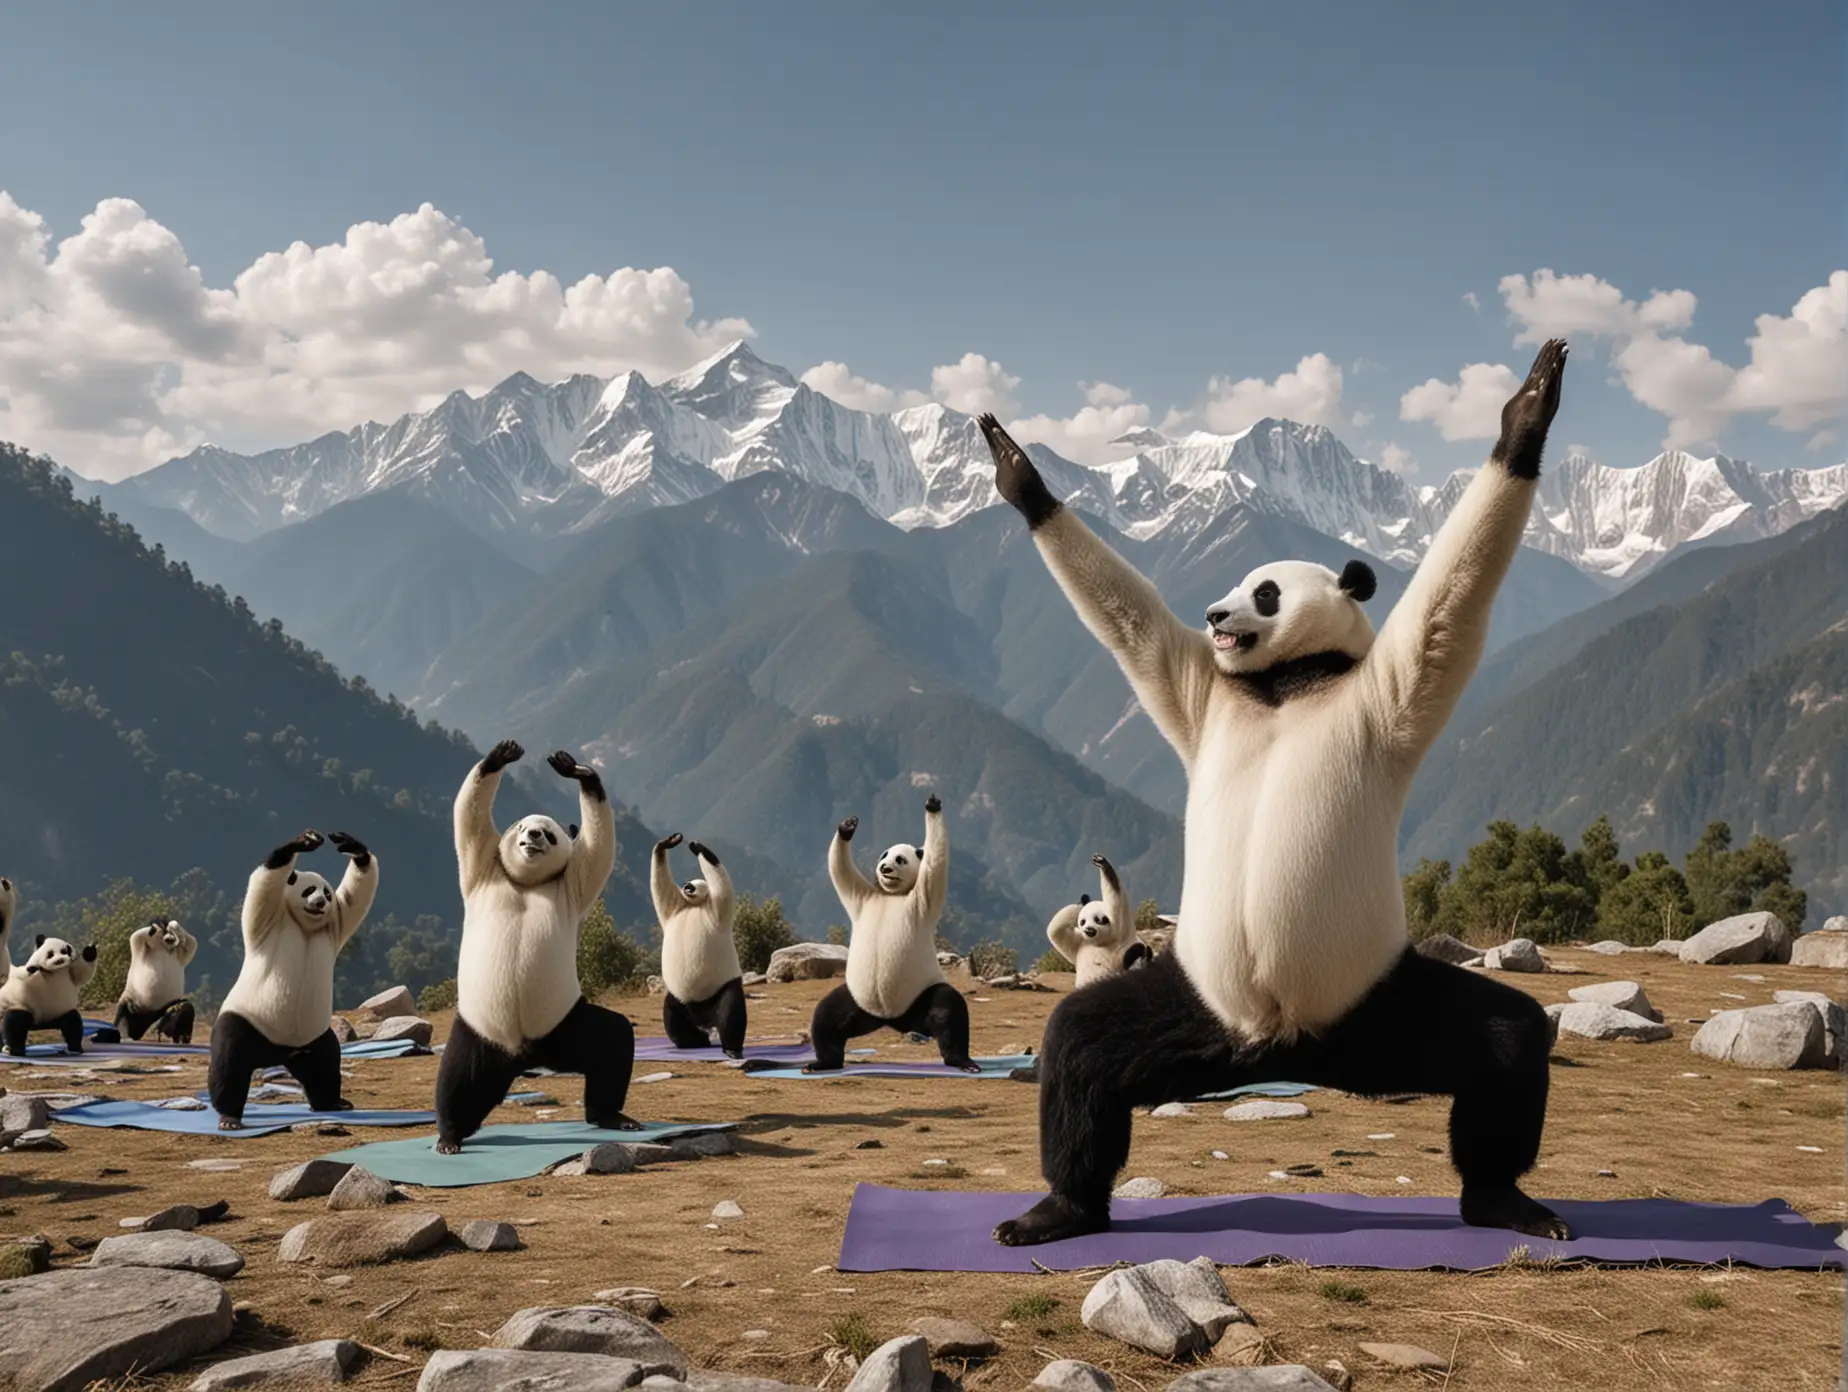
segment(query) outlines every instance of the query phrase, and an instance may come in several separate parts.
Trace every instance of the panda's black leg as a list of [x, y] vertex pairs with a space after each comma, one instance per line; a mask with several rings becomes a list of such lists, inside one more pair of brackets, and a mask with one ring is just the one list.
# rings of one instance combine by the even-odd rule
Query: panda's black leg
[[62, 1035], [68, 1053], [77, 1054], [83, 1053], [83, 1018], [79, 1010], [74, 1009], [45, 1023], [44, 1028], [57, 1028]]
[[133, 1041], [140, 1041], [146, 1027], [137, 1023], [141, 1013], [132, 1007], [126, 999], [118, 1002], [114, 1015], [113, 1024], [118, 1036]]
[[980, 1071], [970, 1055], [970, 1019], [966, 999], [949, 983], [938, 983], [926, 989], [897, 1023], [899, 1028], [924, 1032], [937, 1042], [944, 1065], [968, 1072]]
[[219, 1015], [213, 1026], [207, 1086], [208, 1098], [220, 1118], [220, 1130], [242, 1130], [242, 1118], [248, 1099], [252, 1072], [284, 1061], [287, 1052], [274, 1045], [251, 1023], [235, 1013], [226, 1012]]
[[33, 1026], [34, 1018], [31, 1012], [23, 1009], [9, 1009], [0, 1016], [0, 1038], [4, 1038], [4, 1046], [7, 1053], [16, 1056], [25, 1056], [29, 1034]]
[[1549, 1087], [1550, 1031], [1543, 1007], [1524, 991], [1465, 969], [1426, 958], [1409, 949], [1393, 970], [1317, 1047], [1318, 1061], [1303, 1079], [1363, 1094], [1418, 1092], [1451, 1096], [1451, 1156], [1462, 1182], [1460, 1210], [1465, 1222], [1562, 1240], [1571, 1236], [1566, 1222], [1523, 1192], [1516, 1181], [1535, 1164], [1544, 1126]]
[[489, 1114], [503, 1102], [525, 1061], [483, 1038], [458, 1014], [454, 1020], [439, 1063], [435, 1094], [438, 1134], [436, 1149], [441, 1154], [456, 1154], [465, 1140], [479, 1130]]
[[860, 1008], [846, 985], [842, 984], [821, 999], [812, 1016], [810, 1033], [816, 1061], [803, 1067], [805, 1073], [837, 1071], [844, 1067], [846, 1044], [850, 1039], [868, 1034], [890, 1023]]
[[284, 1062], [286, 1069], [303, 1087], [310, 1110], [317, 1112], [331, 1112], [352, 1109], [352, 1104], [341, 1096], [340, 1044], [331, 1027], [304, 1048], [292, 1052]]
[[553, 1031], [531, 1047], [539, 1062], [556, 1070], [581, 1072], [585, 1079], [585, 1118], [590, 1125], [604, 1129], [634, 1130], [641, 1125], [623, 1112], [634, 1063], [634, 1029], [627, 1016], [581, 999]]
[[1041, 1058], [1039, 1102], [1042, 1169], [1052, 1192], [1021, 1217], [999, 1224], [993, 1236], [1004, 1245], [1035, 1245], [1107, 1229], [1112, 1185], [1129, 1152], [1134, 1107], [1197, 1096], [1247, 1080], [1243, 1057], [1225, 1027], [1206, 1009], [1173, 957], [1158, 957], [1147, 968], [1106, 978], [1064, 997], [1049, 1018]]
[[664, 996], [663, 1015], [665, 1032], [674, 1046], [683, 1049], [700, 1049], [710, 1047], [710, 1039], [705, 1029], [698, 1024], [690, 1008], [670, 991]]
[[192, 1002], [184, 1000], [172, 1004], [163, 1015], [157, 1033], [163, 1033], [174, 1042], [183, 1045], [190, 1044], [195, 1022], [195, 1008]]
[[720, 1047], [727, 1056], [734, 1059], [742, 1059], [747, 1030], [748, 1014], [746, 998], [741, 978], [735, 978], [724, 985], [716, 995], [712, 1003], [715, 1014]]

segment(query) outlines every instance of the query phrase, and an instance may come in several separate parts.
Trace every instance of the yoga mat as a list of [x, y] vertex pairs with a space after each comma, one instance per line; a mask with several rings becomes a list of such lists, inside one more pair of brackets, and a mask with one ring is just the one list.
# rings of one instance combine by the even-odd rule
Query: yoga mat
[[850, 1057], [846, 1068], [837, 1071], [811, 1074], [802, 1071], [801, 1064], [814, 1058], [811, 1050], [805, 1057], [796, 1059], [791, 1066], [747, 1069], [748, 1076], [755, 1078], [813, 1080], [838, 1079], [848, 1077], [1007, 1079], [1013, 1069], [1031, 1066], [1036, 1056], [1031, 1054], [974, 1058], [981, 1071], [971, 1075], [938, 1062], [856, 1062]]
[[324, 1122], [355, 1126], [389, 1127], [431, 1125], [436, 1120], [433, 1111], [356, 1110], [316, 1113], [303, 1104], [251, 1104], [245, 1108], [242, 1131], [219, 1131], [219, 1115], [209, 1107], [198, 1110], [174, 1110], [139, 1101], [114, 1100], [93, 1102], [56, 1111], [53, 1120], [91, 1127], [126, 1128], [179, 1134], [239, 1138], [273, 1134], [304, 1122]]
[[992, 1239], [997, 1223], [1020, 1215], [1043, 1195], [1036, 1193], [913, 1191], [860, 1183], [855, 1189], [838, 1264], [839, 1271], [1033, 1272], [1037, 1267], [1071, 1270], [1205, 1255], [1221, 1265], [1248, 1265], [1276, 1257], [1321, 1266], [1403, 1270], [1492, 1268], [1523, 1246], [1534, 1257], [1554, 1256], [1615, 1264], [1652, 1262], [1733, 1263], [1766, 1268], [1840, 1269], [1848, 1255], [1836, 1243], [1840, 1225], [1813, 1225], [1779, 1199], [1750, 1206], [1710, 1205], [1664, 1199], [1599, 1201], [1545, 1200], [1579, 1235], [1565, 1243], [1461, 1223], [1455, 1198], [1371, 1197], [1342, 1194], [1290, 1194], [1114, 1201], [1111, 1231], [1035, 1247], [1005, 1247]]
[[734, 1123], [647, 1123], [638, 1131], [600, 1129], [581, 1122], [543, 1122], [486, 1126], [466, 1141], [457, 1155], [437, 1155], [434, 1136], [370, 1143], [330, 1153], [320, 1158], [361, 1165], [388, 1181], [430, 1187], [460, 1187], [530, 1178], [556, 1162], [571, 1158], [605, 1142], [657, 1142], [701, 1132], [734, 1130]]
[[1276, 1098], [1290, 1098], [1317, 1090], [1315, 1085], [1291, 1082], [1269, 1082], [1244, 1085], [1223, 1091], [1205, 1094], [1186, 1100], [1201, 1102], [1228, 1100], [1256, 1096]]
[[[669, 1062], [676, 1061], [725, 1062], [730, 1061], [719, 1047], [683, 1049], [673, 1045], [671, 1040], [664, 1037], [643, 1037], [635, 1040], [635, 1057], [638, 1062], [648, 1061]], [[745, 1058], [798, 1064], [813, 1057], [811, 1046], [798, 1042], [784, 1044], [754, 1043], [747, 1042], [743, 1050]], [[857, 1053], [872, 1053], [871, 1049], [850, 1051]]]
[[[181, 1045], [170, 1043], [99, 1043], [87, 1040], [82, 1055], [67, 1054], [61, 1042], [28, 1044], [25, 1058], [0, 1053], [0, 1062], [41, 1066], [84, 1067], [98, 1061], [137, 1058], [182, 1057], [206, 1057], [211, 1052], [208, 1045]], [[432, 1052], [408, 1039], [385, 1040], [360, 1040], [342, 1046], [341, 1053], [344, 1059], [385, 1059]]]

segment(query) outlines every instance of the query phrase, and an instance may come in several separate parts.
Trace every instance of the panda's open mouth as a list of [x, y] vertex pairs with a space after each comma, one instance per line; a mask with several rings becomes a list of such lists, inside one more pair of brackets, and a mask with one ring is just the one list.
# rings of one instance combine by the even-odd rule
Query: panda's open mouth
[[1259, 635], [1254, 631], [1230, 632], [1215, 630], [1212, 635], [1215, 648], [1221, 651], [1237, 651], [1244, 652], [1252, 650], [1258, 643]]

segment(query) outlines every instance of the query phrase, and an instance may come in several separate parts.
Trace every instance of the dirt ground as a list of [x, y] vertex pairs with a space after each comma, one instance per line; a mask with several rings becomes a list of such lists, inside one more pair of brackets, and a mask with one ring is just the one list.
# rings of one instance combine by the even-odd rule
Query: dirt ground
[[[634, 1086], [629, 1110], [644, 1119], [739, 1121], [740, 1154], [610, 1176], [540, 1179], [467, 1189], [415, 1191], [415, 1202], [442, 1211], [453, 1229], [482, 1216], [519, 1223], [525, 1250], [484, 1255], [453, 1248], [406, 1264], [352, 1270], [349, 1284], [274, 1259], [287, 1228], [322, 1211], [321, 1201], [279, 1204], [265, 1190], [274, 1171], [327, 1150], [393, 1135], [367, 1129], [349, 1141], [290, 1134], [235, 1140], [55, 1127], [69, 1150], [0, 1159], [0, 1234], [41, 1232], [55, 1240], [58, 1266], [84, 1260], [68, 1243], [116, 1233], [120, 1217], [228, 1198], [232, 1217], [206, 1230], [242, 1251], [249, 1265], [228, 1287], [241, 1312], [236, 1335], [212, 1360], [292, 1342], [344, 1335], [378, 1350], [357, 1383], [407, 1386], [430, 1348], [479, 1346], [516, 1308], [586, 1301], [596, 1290], [631, 1284], [659, 1289], [671, 1312], [662, 1327], [698, 1363], [809, 1385], [845, 1386], [826, 1358], [844, 1318], [883, 1341], [927, 1313], [971, 1318], [1004, 1342], [1000, 1357], [961, 1371], [969, 1388], [1021, 1389], [1054, 1357], [1082, 1358], [1108, 1368], [1125, 1388], [1160, 1389], [1181, 1370], [1089, 1333], [1077, 1318], [1092, 1275], [839, 1274], [833, 1270], [854, 1181], [953, 1189], [1038, 1188], [1035, 1087], [1011, 1082], [943, 1080], [758, 1081], [717, 1064], [638, 1064], [637, 1075], [672, 1070], [671, 1080]], [[1508, 1266], [1485, 1274], [1329, 1270], [1277, 1264], [1222, 1273], [1282, 1362], [1344, 1363], [1358, 1388], [1833, 1389], [1842, 1364], [1842, 1277], [1830, 1272]], [[1711, 1009], [1768, 1002], [1778, 987], [1840, 991], [1839, 973], [1785, 966], [1695, 967], [1643, 953], [1612, 959], [1563, 948], [1550, 956], [1587, 974], [1503, 977], [1549, 1003], [1591, 980], [1637, 979], [1676, 1030], [1674, 1040], [1646, 1045], [1562, 1039], [1554, 1054], [1552, 1104], [1534, 1194], [1580, 1199], [1659, 1196], [1732, 1203], [1782, 1197], [1814, 1221], [1845, 1220], [1843, 1079], [1820, 1071], [1760, 1076], [1693, 1057], [1686, 1042]], [[1230, 1124], [1209, 1104], [1187, 1118], [1137, 1120], [1129, 1175], [1154, 1176], [1178, 1194], [1313, 1191], [1452, 1195], [1443, 1098], [1384, 1105], [1325, 1091], [1308, 1095], [1309, 1120]], [[1070, 977], [1049, 977], [1053, 992], [976, 991], [971, 1004], [978, 1055], [1032, 1047]], [[175, 1074], [69, 1076], [68, 1070], [0, 1068], [0, 1085], [155, 1099], [203, 1086], [203, 1062]], [[437, 1060], [427, 1057], [351, 1064], [346, 1092], [361, 1107], [428, 1107]], [[828, 983], [755, 988], [752, 1037], [793, 1036]], [[1446, 1374], [1381, 1370], [1357, 1350], [1361, 1341], [1411, 1342], [1451, 1360]], [[555, 1118], [580, 1117], [578, 1078], [535, 1080], [561, 1101]], [[661, 1033], [658, 1000], [616, 1000], [646, 1035]], [[864, 1041], [890, 1057], [933, 1058], [932, 1050], [887, 1034]], [[1324, 1177], [1275, 1181], [1267, 1172], [1308, 1161], [1323, 1165]], [[130, 1385], [182, 1388], [204, 1363]], [[733, 1198], [746, 1216], [711, 1228], [711, 1208]], [[188, 1168], [205, 1156], [244, 1162], [232, 1173]], [[492, 1120], [533, 1120], [532, 1109], [507, 1107]], [[1378, 1152], [1337, 1161], [1335, 1148]]]

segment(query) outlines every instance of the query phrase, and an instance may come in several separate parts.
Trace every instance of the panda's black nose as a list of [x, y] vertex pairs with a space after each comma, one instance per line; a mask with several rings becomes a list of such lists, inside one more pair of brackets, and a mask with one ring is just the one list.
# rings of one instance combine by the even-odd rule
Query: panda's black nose
[[1223, 621], [1230, 616], [1230, 610], [1224, 607], [1217, 606], [1207, 611], [1206, 616], [1210, 624], [1216, 625]]

